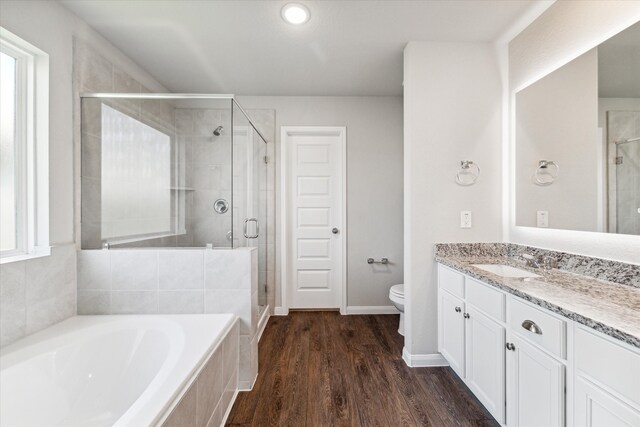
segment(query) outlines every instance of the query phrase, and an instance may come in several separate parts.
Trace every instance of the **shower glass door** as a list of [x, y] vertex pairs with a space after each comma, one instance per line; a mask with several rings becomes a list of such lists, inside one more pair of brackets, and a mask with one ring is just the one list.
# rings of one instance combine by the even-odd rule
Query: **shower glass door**
[[608, 111], [607, 116], [607, 127], [610, 152], [614, 153], [610, 160], [609, 187], [609, 231], [624, 234], [640, 235], [640, 111]]
[[245, 113], [239, 105], [234, 102], [232, 111], [233, 133], [233, 246], [258, 248], [258, 305], [262, 308], [266, 307], [267, 295], [267, 186], [267, 169], [266, 164], [267, 144], [263, 137], [248, 119]]

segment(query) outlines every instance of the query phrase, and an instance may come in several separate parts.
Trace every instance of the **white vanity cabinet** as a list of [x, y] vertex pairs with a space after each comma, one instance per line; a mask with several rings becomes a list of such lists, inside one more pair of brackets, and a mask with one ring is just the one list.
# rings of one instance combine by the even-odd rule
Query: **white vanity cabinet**
[[447, 360], [452, 368], [490, 412], [500, 423], [504, 423], [505, 413], [505, 352], [504, 297], [502, 293], [494, 294], [494, 290], [444, 266], [439, 266], [439, 350]]
[[560, 362], [516, 334], [509, 332], [507, 339], [507, 360], [506, 367], [507, 389], [507, 425], [515, 427], [538, 427], [542, 426], [555, 427], [565, 426], [565, 416], [564, 412], [565, 404], [565, 366]]
[[596, 333], [580, 325], [575, 328], [575, 371], [576, 375], [574, 399], [574, 412], [575, 426], [602, 427], [640, 427], [640, 351], [616, 340]]
[[438, 265], [439, 350], [454, 370], [500, 424], [510, 427], [619, 427], [640, 427], [640, 349], [634, 347], [472, 278], [443, 265]]
[[461, 378], [465, 378], [465, 320], [463, 316], [465, 308], [463, 300], [445, 291], [439, 293], [439, 340], [440, 346], [439, 350], [447, 360], [452, 368]]
[[507, 420], [510, 427], [542, 426], [560, 427], [565, 425], [565, 404], [566, 336], [567, 324], [566, 320], [511, 295], [508, 300], [507, 342], [506, 346], [507, 412]]
[[489, 317], [469, 303], [467, 309], [465, 345], [466, 353], [466, 372], [465, 381], [467, 385], [489, 411], [499, 422], [504, 423], [505, 413], [505, 327]]

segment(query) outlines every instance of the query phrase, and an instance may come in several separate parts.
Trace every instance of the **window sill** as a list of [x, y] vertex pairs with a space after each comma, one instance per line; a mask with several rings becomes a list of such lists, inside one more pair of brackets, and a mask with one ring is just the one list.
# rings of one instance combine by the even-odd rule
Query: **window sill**
[[51, 246], [46, 246], [42, 247], [38, 247], [34, 248], [31, 252], [27, 253], [8, 255], [0, 258], [0, 264], [5, 264], [33, 259], [38, 258], [49, 256], [51, 255]]

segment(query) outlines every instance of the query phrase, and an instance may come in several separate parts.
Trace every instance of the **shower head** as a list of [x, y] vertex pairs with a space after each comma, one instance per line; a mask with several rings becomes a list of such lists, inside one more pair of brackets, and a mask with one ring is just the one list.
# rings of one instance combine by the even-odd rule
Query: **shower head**
[[213, 132], [214, 135], [216, 136], [220, 136], [224, 128], [222, 127], [224, 126], [218, 126]]

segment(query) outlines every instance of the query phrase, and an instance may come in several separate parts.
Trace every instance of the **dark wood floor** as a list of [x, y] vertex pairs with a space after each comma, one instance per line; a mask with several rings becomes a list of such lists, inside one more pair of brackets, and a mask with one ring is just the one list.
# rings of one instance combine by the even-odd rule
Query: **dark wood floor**
[[398, 315], [354, 316], [341, 316], [335, 312], [295, 312], [285, 317], [271, 317], [259, 345], [259, 375], [252, 391], [239, 394], [226, 424], [233, 426], [418, 426], [498, 426], [495, 421], [449, 368], [408, 368], [400, 357], [404, 339], [397, 333]]

